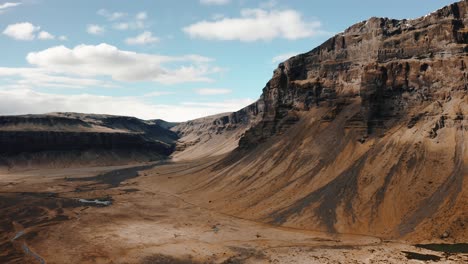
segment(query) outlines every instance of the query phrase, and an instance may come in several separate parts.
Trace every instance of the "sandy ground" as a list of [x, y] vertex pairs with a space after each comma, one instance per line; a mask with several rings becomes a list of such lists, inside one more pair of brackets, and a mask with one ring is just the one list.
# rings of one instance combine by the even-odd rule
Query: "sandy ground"
[[[44, 170], [1, 173], [0, 196], [0, 263], [7, 263], [425, 263], [419, 260], [408, 260], [405, 251], [440, 257], [439, 263], [462, 263], [468, 260], [468, 254], [449, 255], [415, 247], [400, 241], [384, 241], [378, 237], [344, 234], [333, 234], [278, 227], [221, 214], [196, 205], [176, 194], [167, 186], [171, 179], [191, 165], [177, 163], [164, 165], [144, 164], [135, 168], [122, 167]], [[109, 206], [81, 203], [79, 199], [106, 201], [113, 202]]]

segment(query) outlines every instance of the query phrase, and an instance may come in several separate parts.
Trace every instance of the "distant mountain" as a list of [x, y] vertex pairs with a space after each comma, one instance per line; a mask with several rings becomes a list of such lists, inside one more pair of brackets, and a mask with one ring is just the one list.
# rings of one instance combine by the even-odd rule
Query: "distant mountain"
[[0, 116], [0, 163], [10, 167], [29, 166], [53, 166], [64, 167], [83, 164], [105, 165], [166, 159], [174, 150], [178, 135], [167, 128], [169, 123], [160, 121], [146, 121], [131, 117], [70, 113], [53, 113], [44, 115]]
[[178, 124], [180, 123], [174, 122], [169, 122], [159, 119], [155, 119], [157, 120], [152, 120], [155, 124], [166, 129], [170, 129], [177, 125]]

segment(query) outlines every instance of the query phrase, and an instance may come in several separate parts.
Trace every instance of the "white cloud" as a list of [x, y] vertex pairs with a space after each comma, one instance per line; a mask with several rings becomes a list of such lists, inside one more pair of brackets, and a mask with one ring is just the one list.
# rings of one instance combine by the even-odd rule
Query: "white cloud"
[[155, 92], [151, 92], [146, 94], [145, 93], [143, 97], [157, 97], [161, 96], [174, 94], [174, 92], [162, 91], [153, 91]]
[[41, 28], [38, 26], [36, 26], [31, 23], [27, 22], [23, 22], [23, 23], [12, 24], [7, 26], [3, 32], [3, 34], [13, 39], [27, 41], [36, 39], [35, 38], [35, 33]]
[[139, 13], [135, 15], [134, 19], [128, 19], [124, 20], [124, 18], [128, 17], [128, 14], [123, 12], [111, 12], [105, 9], [100, 9], [97, 13], [102, 16], [106, 18], [109, 22], [110, 21], [114, 22], [112, 26], [114, 29], [119, 30], [126, 30], [133, 29], [133, 30], [145, 28], [145, 22], [144, 22], [148, 17], [147, 13], [145, 12], [139, 12]]
[[49, 71], [43, 69], [33, 68], [12, 68], [0, 67], [0, 77], [4, 78], [7, 77], [16, 77], [16, 79], [8, 85], [2, 85], [14, 88], [46, 87], [51, 88], [81, 88], [93, 86], [96, 87], [116, 87], [112, 83], [88, 78], [66, 76], [62, 74], [52, 73]]
[[5, 2], [7, 3], [0, 4], [0, 13], [1, 13], [6, 10], [11, 8], [14, 7], [21, 5], [23, 3], [17, 2]]
[[122, 22], [113, 24], [113, 28], [117, 30], [130, 30], [128, 29], [135, 30], [142, 29], [146, 27], [144, 20], [138, 20], [134, 21]]
[[113, 28], [117, 30], [130, 30], [128, 29], [134, 30], [143, 29], [147, 27], [145, 23], [145, 22], [148, 18], [148, 14], [145, 12], [140, 12], [135, 15], [133, 19], [129, 19], [125, 21], [117, 22], [112, 25]]
[[146, 31], [141, 34], [135, 37], [126, 39], [126, 43], [130, 45], [143, 45], [155, 43], [159, 42], [159, 38], [156, 37], [152, 35], [152, 32], [148, 31]]
[[0, 4], [0, 9], [5, 9], [18, 6], [19, 5], [21, 5], [21, 3], [17, 2], [16, 3], [10, 2], [5, 2], [7, 3]]
[[[31, 23], [27, 22], [21, 22], [23, 23], [12, 24], [7, 26], [3, 32], [3, 34], [9, 37], [17, 40], [30, 41], [35, 39], [44, 40], [51, 40], [56, 39], [54, 35], [48, 32], [43, 30], [39, 32], [41, 28], [40, 26], [36, 26]], [[62, 36], [58, 39], [61, 39], [66, 36]]]
[[64, 46], [58, 46], [46, 49], [42, 51], [29, 53], [26, 58], [29, 63], [36, 67], [26, 68], [0, 68], [0, 76], [13, 76], [21, 79], [13, 84], [23, 87], [37, 87], [41, 86], [54, 87], [77, 87], [98, 86], [111, 87], [111, 84], [100, 81], [94, 78], [111, 78], [115, 81], [138, 82], [156, 82], [166, 84], [171, 84], [189, 82], [212, 82], [211, 75], [222, 71], [222, 69], [211, 65], [212, 59], [198, 55], [168, 56], [149, 54], [120, 50], [113, 46], [104, 43], [99, 45], [79, 45], [71, 49]]
[[175, 70], [168, 74], [162, 74], [153, 80], [165, 84], [174, 84], [186, 82], [212, 82], [213, 80], [207, 76], [211, 74], [222, 72], [222, 69], [218, 67], [213, 67], [203, 66], [183, 66]]
[[149, 17], [148, 16], [146, 12], [141, 12], [137, 14], [136, 17], [137, 20], [145, 20]]
[[128, 30], [130, 28], [130, 24], [128, 23], [122, 22], [124, 23], [117, 23], [113, 25], [114, 28], [118, 30]]
[[63, 41], [67, 41], [68, 40], [67, 36], [63, 35], [62, 34], [59, 38], [59, 40]]
[[294, 52], [288, 52], [290, 53], [281, 54], [277, 56], [276, 56], [272, 59], [272, 63], [280, 63], [285, 61], [290, 58], [299, 54], [300, 53]]
[[87, 26], [87, 32], [90, 34], [96, 35], [100, 35], [100, 34], [104, 33], [105, 30], [104, 27], [98, 25], [92, 24], [91, 24]]
[[201, 21], [183, 28], [182, 30], [194, 38], [200, 38], [212, 40], [237, 40], [245, 42], [249, 42], [261, 40], [271, 40], [277, 38], [281, 38], [293, 40], [297, 39], [310, 37], [321, 33], [321, 23], [318, 21], [306, 22], [300, 13], [294, 10], [275, 10], [253, 9], [243, 9], [239, 18], [224, 18], [213, 21]]
[[222, 102], [205, 102], [201, 103], [193, 102], [186, 102], [181, 104], [171, 105], [153, 104], [139, 97], [123, 97], [101, 96], [88, 94], [70, 95], [64, 95], [44, 93], [37, 92], [29, 89], [16, 89], [12, 90], [0, 90], [0, 115], [23, 114], [39, 114], [51, 112], [77, 112], [132, 116], [144, 119], [153, 119], [160, 118], [169, 121], [184, 121], [214, 114], [235, 111], [243, 108], [254, 101], [250, 99], [229, 100]]
[[200, 3], [204, 5], [224, 5], [230, 3], [230, 0], [200, 0]]
[[54, 47], [38, 52], [33, 52], [28, 54], [27, 59], [30, 64], [43, 68], [87, 76], [109, 76], [118, 81], [158, 81], [166, 83], [172, 83], [177, 82], [177, 78], [181, 78], [182, 81], [204, 81], [208, 80], [204, 75], [209, 73], [211, 69], [206, 68], [202, 65], [190, 66], [183, 66], [177, 69], [171, 70], [162, 67], [162, 63], [177, 62], [185, 62], [198, 64], [208, 62], [212, 59], [196, 55], [192, 55], [176, 57], [146, 54], [120, 50], [113, 46], [106, 44], [98, 45], [79, 45], [72, 49], [61, 46]]
[[55, 39], [55, 36], [46, 31], [42, 31], [38, 34], [37, 38], [41, 40], [50, 40]]
[[111, 12], [105, 9], [102, 9], [98, 10], [97, 14], [106, 18], [107, 20], [112, 21], [118, 20], [127, 16], [127, 13], [119, 12]]
[[228, 89], [220, 89], [206, 88], [202, 88], [200, 89], [196, 89], [195, 92], [200, 95], [221, 95], [228, 94], [232, 92], [232, 90]]

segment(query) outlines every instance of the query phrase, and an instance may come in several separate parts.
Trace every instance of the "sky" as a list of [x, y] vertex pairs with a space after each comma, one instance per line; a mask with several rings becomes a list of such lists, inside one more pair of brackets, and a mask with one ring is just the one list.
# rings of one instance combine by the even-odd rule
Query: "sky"
[[162, 0], [0, 0], [0, 115], [27, 114], [38, 114], [52, 112], [77, 112], [133, 116], [144, 119], [163, 119], [169, 121], [183, 121], [214, 114], [239, 110], [257, 99], [279, 63], [296, 54], [307, 52], [353, 24], [372, 17], [417, 18], [454, 2], [442, 0], [331, 0], [323, 1], [301, 0]]

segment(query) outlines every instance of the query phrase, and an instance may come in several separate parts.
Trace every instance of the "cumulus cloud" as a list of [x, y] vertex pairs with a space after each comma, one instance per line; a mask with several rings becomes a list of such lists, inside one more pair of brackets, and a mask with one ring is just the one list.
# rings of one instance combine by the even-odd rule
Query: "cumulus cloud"
[[5, 2], [7, 3], [0, 4], [0, 10], [3, 9], [5, 9], [13, 7], [20, 5], [22, 4], [18, 2]]
[[3, 34], [11, 38], [18, 40], [28, 41], [36, 39], [35, 38], [35, 33], [40, 30], [40, 27], [28, 22], [21, 22], [23, 23], [19, 23], [8, 25], [3, 32]]
[[232, 90], [228, 89], [220, 89], [206, 88], [202, 88], [200, 89], [196, 89], [195, 92], [200, 95], [221, 95], [228, 94], [232, 92]]
[[[107, 44], [98, 45], [79, 45], [73, 48], [68, 48], [63, 45], [49, 48], [38, 52], [30, 52], [25, 59], [34, 67], [16, 68], [0, 67], [0, 77], [5, 77], [3, 87], [18, 87], [22, 88], [43, 87], [81, 88], [88, 87], [116, 87], [115, 81], [136, 82], [156, 82], [164, 84], [170, 84], [192, 82], [212, 82], [211, 75], [222, 71], [223, 69], [212, 65], [213, 59], [198, 55], [168, 56], [132, 52], [122, 50]], [[113, 81], [102, 81], [110, 78]]]
[[135, 37], [129, 38], [126, 39], [126, 43], [130, 45], [142, 45], [151, 44], [159, 42], [159, 38], [156, 37], [152, 35], [152, 32], [148, 31], [146, 31], [141, 34]]
[[257, 9], [245, 9], [241, 10], [240, 18], [223, 18], [212, 21], [201, 21], [183, 28], [183, 31], [193, 38], [199, 38], [211, 40], [236, 40], [245, 42], [249, 42], [261, 40], [271, 40], [277, 38], [281, 38], [293, 40], [303, 38], [311, 37], [321, 33], [321, 23], [318, 21], [305, 21], [300, 13], [294, 10], [289, 9], [285, 10], [267, 10], [259, 8]]
[[144, 119], [154, 119], [159, 118], [171, 121], [184, 121], [210, 115], [219, 113], [236, 111], [254, 101], [250, 99], [246, 99], [230, 100], [222, 102], [205, 102], [201, 103], [193, 102], [189, 102], [173, 105], [154, 104], [147, 101], [140, 97], [125, 97], [103, 96], [87, 94], [69, 95], [63, 95], [46, 93], [42, 93], [28, 89], [16, 89], [12, 90], [0, 90], [0, 115], [25, 114], [38, 114], [52, 112], [75, 112], [120, 115], [133, 116]]
[[37, 38], [43, 40], [51, 40], [55, 39], [55, 36], [46, 31], [42, 31], [38, 34]]
[[204, 5], [224, 5], [230, 3], [230, 0], [200, 0], [200, 3]]
[[286, 53], [275, 56], [272, 60], [272, 63], [279, 63], [283, 62], [292, 57], [298, 55], [296, 54], [300, 54], [296, 52], [288, 52], [290, 53]]
[[6, 10], [20, 5], [22, 4], [19, 2], [5, 2], [7, 3], [0, 4], [0, 14]]
[[[27, 22], [19, 23], [8, 25], [3, 32], [3, 34], [13, 39], [17, 40], [26, 41], [30, 41], [35, 39], [44, 40], [51, 40], [56, 39], [54, 35], [44, 30], [40, 31], [41, 27], [40, 26], [36, 26], [31, 23]], [[62, 40], [64, 36], [62, 36], [58, 39]]]
[[104, 27], [103, 27], [95, 24], [91, 24], [87, 26], [87, 32], [90, 34], [95, 35], [99, 35], [103, 33], [104, 33], [105, 30]]
[[[71, 49], [64, 46], [57, 46], [38, 52], [32, 52], [27, 55], [27, 61], [31, 64], [41, 68], [53, 71], [84, 76], [107, 76], [118, 81], [154, 81], [169, 84], [182, 82], [211, 81], [207, 75], [221, 71], [221, 69], [207, 65], [213, 59], [197, 55], [173, 56], [154, 55], [121, 50], [116, 47], [104, 43], [97, 45], [79, 45]], [[163, 67], [164, 63], [178, 63], [187, 63], [175, 69]]]

